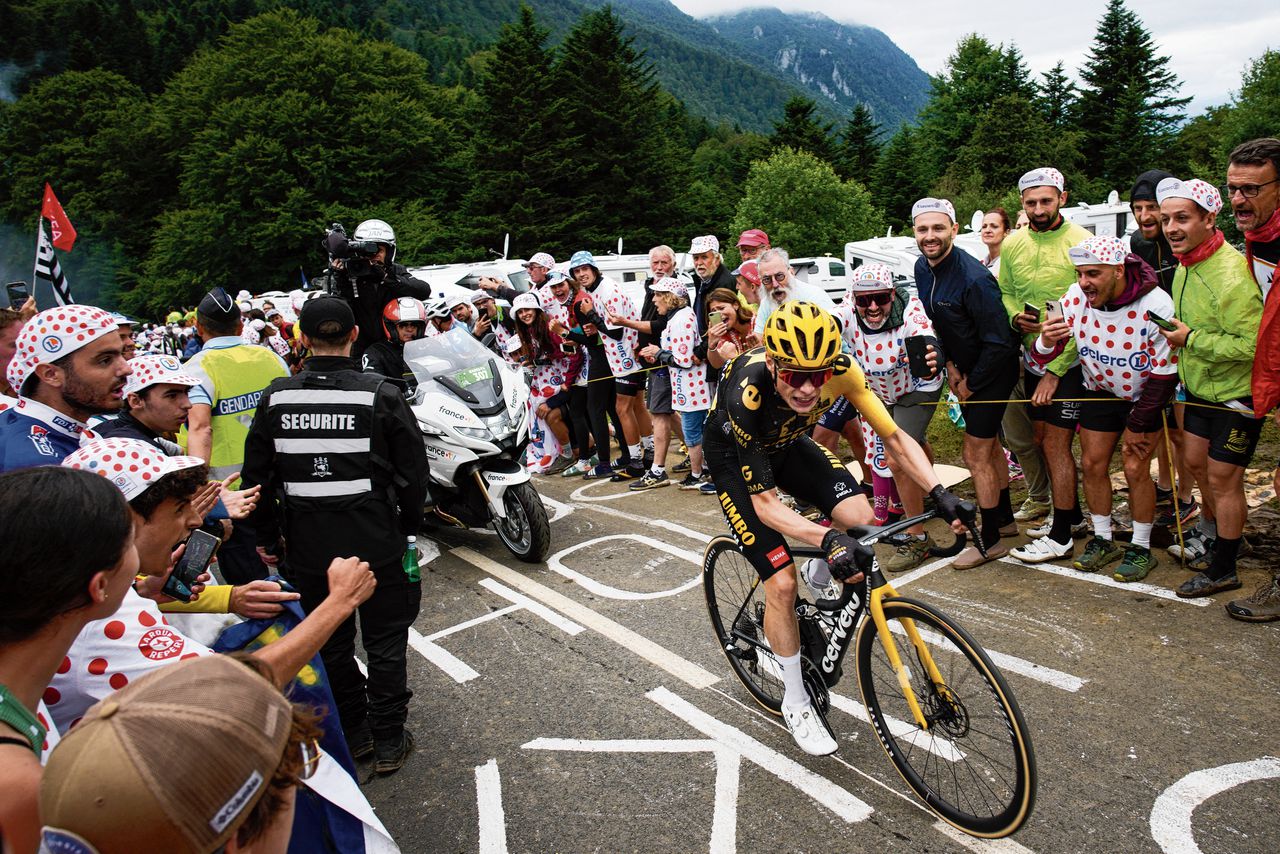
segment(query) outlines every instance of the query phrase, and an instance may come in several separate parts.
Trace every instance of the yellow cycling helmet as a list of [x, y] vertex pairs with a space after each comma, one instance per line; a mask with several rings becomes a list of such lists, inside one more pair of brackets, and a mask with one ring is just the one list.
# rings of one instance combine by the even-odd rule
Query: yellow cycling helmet
[[767, 353], [776, 361], [789, 368], [800, 370], [823, 370], [833, 363], [841, 351], [841, 333], [836, 321], [830, 314], [814, 303], [801, 301], [789, 301], [769, 315], [764, 330], [764, 342]]

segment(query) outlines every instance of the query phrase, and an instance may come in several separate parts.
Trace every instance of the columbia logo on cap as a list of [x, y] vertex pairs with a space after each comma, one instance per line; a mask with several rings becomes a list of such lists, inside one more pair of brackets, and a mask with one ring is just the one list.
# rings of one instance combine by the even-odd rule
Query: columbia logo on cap
[[957, 221], [954, 206], [949, 200], [927, 197], [916, 201], [912, 208], [911, 215], [912, 220], [924, 213], [939, 212], [946, 214], [954, 224]]
[[1018, 187], [1020, 192], [1036, 187], [1045, 186], [1052, 186], [1060, 192], [1064, 189], [1065, 183], [1063, 175], [1059, 170], [1051, 167], [1043, 167], [1026, 172], [1019, 181]]

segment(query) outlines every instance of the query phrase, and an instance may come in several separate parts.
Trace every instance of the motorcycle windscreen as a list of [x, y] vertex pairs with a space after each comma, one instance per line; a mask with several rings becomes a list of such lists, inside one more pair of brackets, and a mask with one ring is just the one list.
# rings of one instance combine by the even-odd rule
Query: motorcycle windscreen
[[436, 382], [470, 405], [486, 409], [502, 403], [502, 378], [492, 352], [483, 347], [465, 328], [456, 327], [442, 334], [405, 343], [404, 358], [416, 378], [420, 389], [430, 381]]

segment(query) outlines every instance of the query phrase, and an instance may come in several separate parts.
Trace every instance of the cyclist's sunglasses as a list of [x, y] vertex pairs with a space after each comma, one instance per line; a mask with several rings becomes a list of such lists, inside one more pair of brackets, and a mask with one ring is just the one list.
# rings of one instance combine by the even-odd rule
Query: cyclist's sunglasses
[[893, 300], [894, 296], [892, 292], [882, 292], [880, 293], [858, 294], [854, 296], [856, 306], [860, 308], [869, 308], [873, 305], [878, 306], [885, 306], [890, 304]]
[[820, 370], [799, 370], [778, 368], [777, 377], [790, 387], [797, 389], [803, 388], [807, 383], [812, 385], [815, 389], [820, 387], [830, 380], [834, 372], [831, 368]]

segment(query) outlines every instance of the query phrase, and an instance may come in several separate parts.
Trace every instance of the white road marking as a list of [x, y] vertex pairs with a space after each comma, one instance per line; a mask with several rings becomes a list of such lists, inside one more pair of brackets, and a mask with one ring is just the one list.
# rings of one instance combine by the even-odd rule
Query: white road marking
[[479, 583], [488, 590], [516, 604], [570, 635], [575, 636], [585, 630], [583, 626], [565, 618], [554, 611], [528, 597], [513, 590], [490, 578], [482, 578]]
[[740, 771], [740, 754], [711, 739], [659, 740], [654, 739], [596, 740], [552, 738], [537, 738], [521, 746], [525, 749], [607, 753], [681, 753], [712, 752], [716, 760], [715, 795], [710, 849], [711, 854], [733, 854], [736, 850], [736, 818]]
[[569, 497], [570, 501], [602, 502], [623, 499], [641, 494], [624, 487], [623, 492], [604, 495], [587, 495], [586, 491], [594, 487], [611, 483], [607, 478], [603, 480], [592, 480], [572, 492]]
[[706, 688], [720, 681], [719, 677], [643, 636], [534, 580], [466, 547], [455, 547], [451, 553], [581, 624], [603, 635], [627, 650], [643, 658], [694, 688]]
[[622, 540], [631, 540], [688, 561], [698, 568], [701, 564], [701, 555], [640, 534], [615, 534], [583, 541], [558, 552], [546, 559], [548, 568], [572, 580], [594, 594], [608, 598], [622, 600], [649, 600], [670, 597], [686, 591], [700, 584], [701, 580], [700, 569], [691, 579], [672, 589], [644, 593], [631, 591], [611, 586], [564, 566], [563, 559], [572, 554], [608, 542]]
[[411, 647], [430, 662], [439, 668], [458, 683], [463, 683], [479, 677], [479, 673], [451, 653], [424, 637], [415, 629], [410, 627], [408, 643]]
[[500, 773], [495, 759], [490, 759], [488, 762], [475, 768], [478, 815], [479, 823], [479, 851], [483, 854], [506, 854], [507, 848], [504, 807], [502, 801]]
[[582, 509], [590, 510], [624, 520], [632, 524], [638, 523], [679, 534], [695, 540], [704, 545], [720, 533], [727, 533], [727, 529], [716, 534], [709, 534], [693, 530], [673, 522], [664, 519], [643, 517], [613, 508], [594, 504], [581, 504], [576, 506]]
[[1195, 808], [1210, 798], [1244, 783], [1280, 777], [1280, 759], [1266, 755], [1262, 759], [1225, 765], [1188, 774], [1169, 787], [1157, 797], [1150, 814], [1150, 826], [1153, 838], [1166, 854], [1201, 854], [1201, 850], [1195, 841], [1192, 829], [1192, 819]]
[[415, 543], [419, 554], [418, 562], [420, 568], [439, 556], [440, 552], [438, 544], [435, 541], [420, 535]]
[[890, 584], [896, 588], [902, 587], [932, 573], [938, 569], [949, 565], [954, 561], [955, 557], [947, 557], [938, 559], [897, 577], [890, 577]]
[[426, 641], [432, 642], [455, 633], [489, 621], [521, 609], [519, 605], [513, 605], [489, 612], [441, 630], [425, 637]]
[[755, 763], [833, 812], [848, 823], [865, 821], [874, 812], [870, 806], [843, 788], [763, 744], [740, 730], [716, 719], [664, 687], [659, 687], [645, 694], [648, 698], [726, 748]]
[[1118, 582], [1105, 573], [1086, 573], [1049, 563], [1030, 564], [1011, 557], [1004, 557], [997, 560], [1014, 566], [1048, 573], [1067, 578], [1149, 595], [1155, 597], [1204, 608], [1214, 602], [1211, 598], [1201, 598], [1185, 599], [1177, 596], [1172, 590], [1143, 582]]

